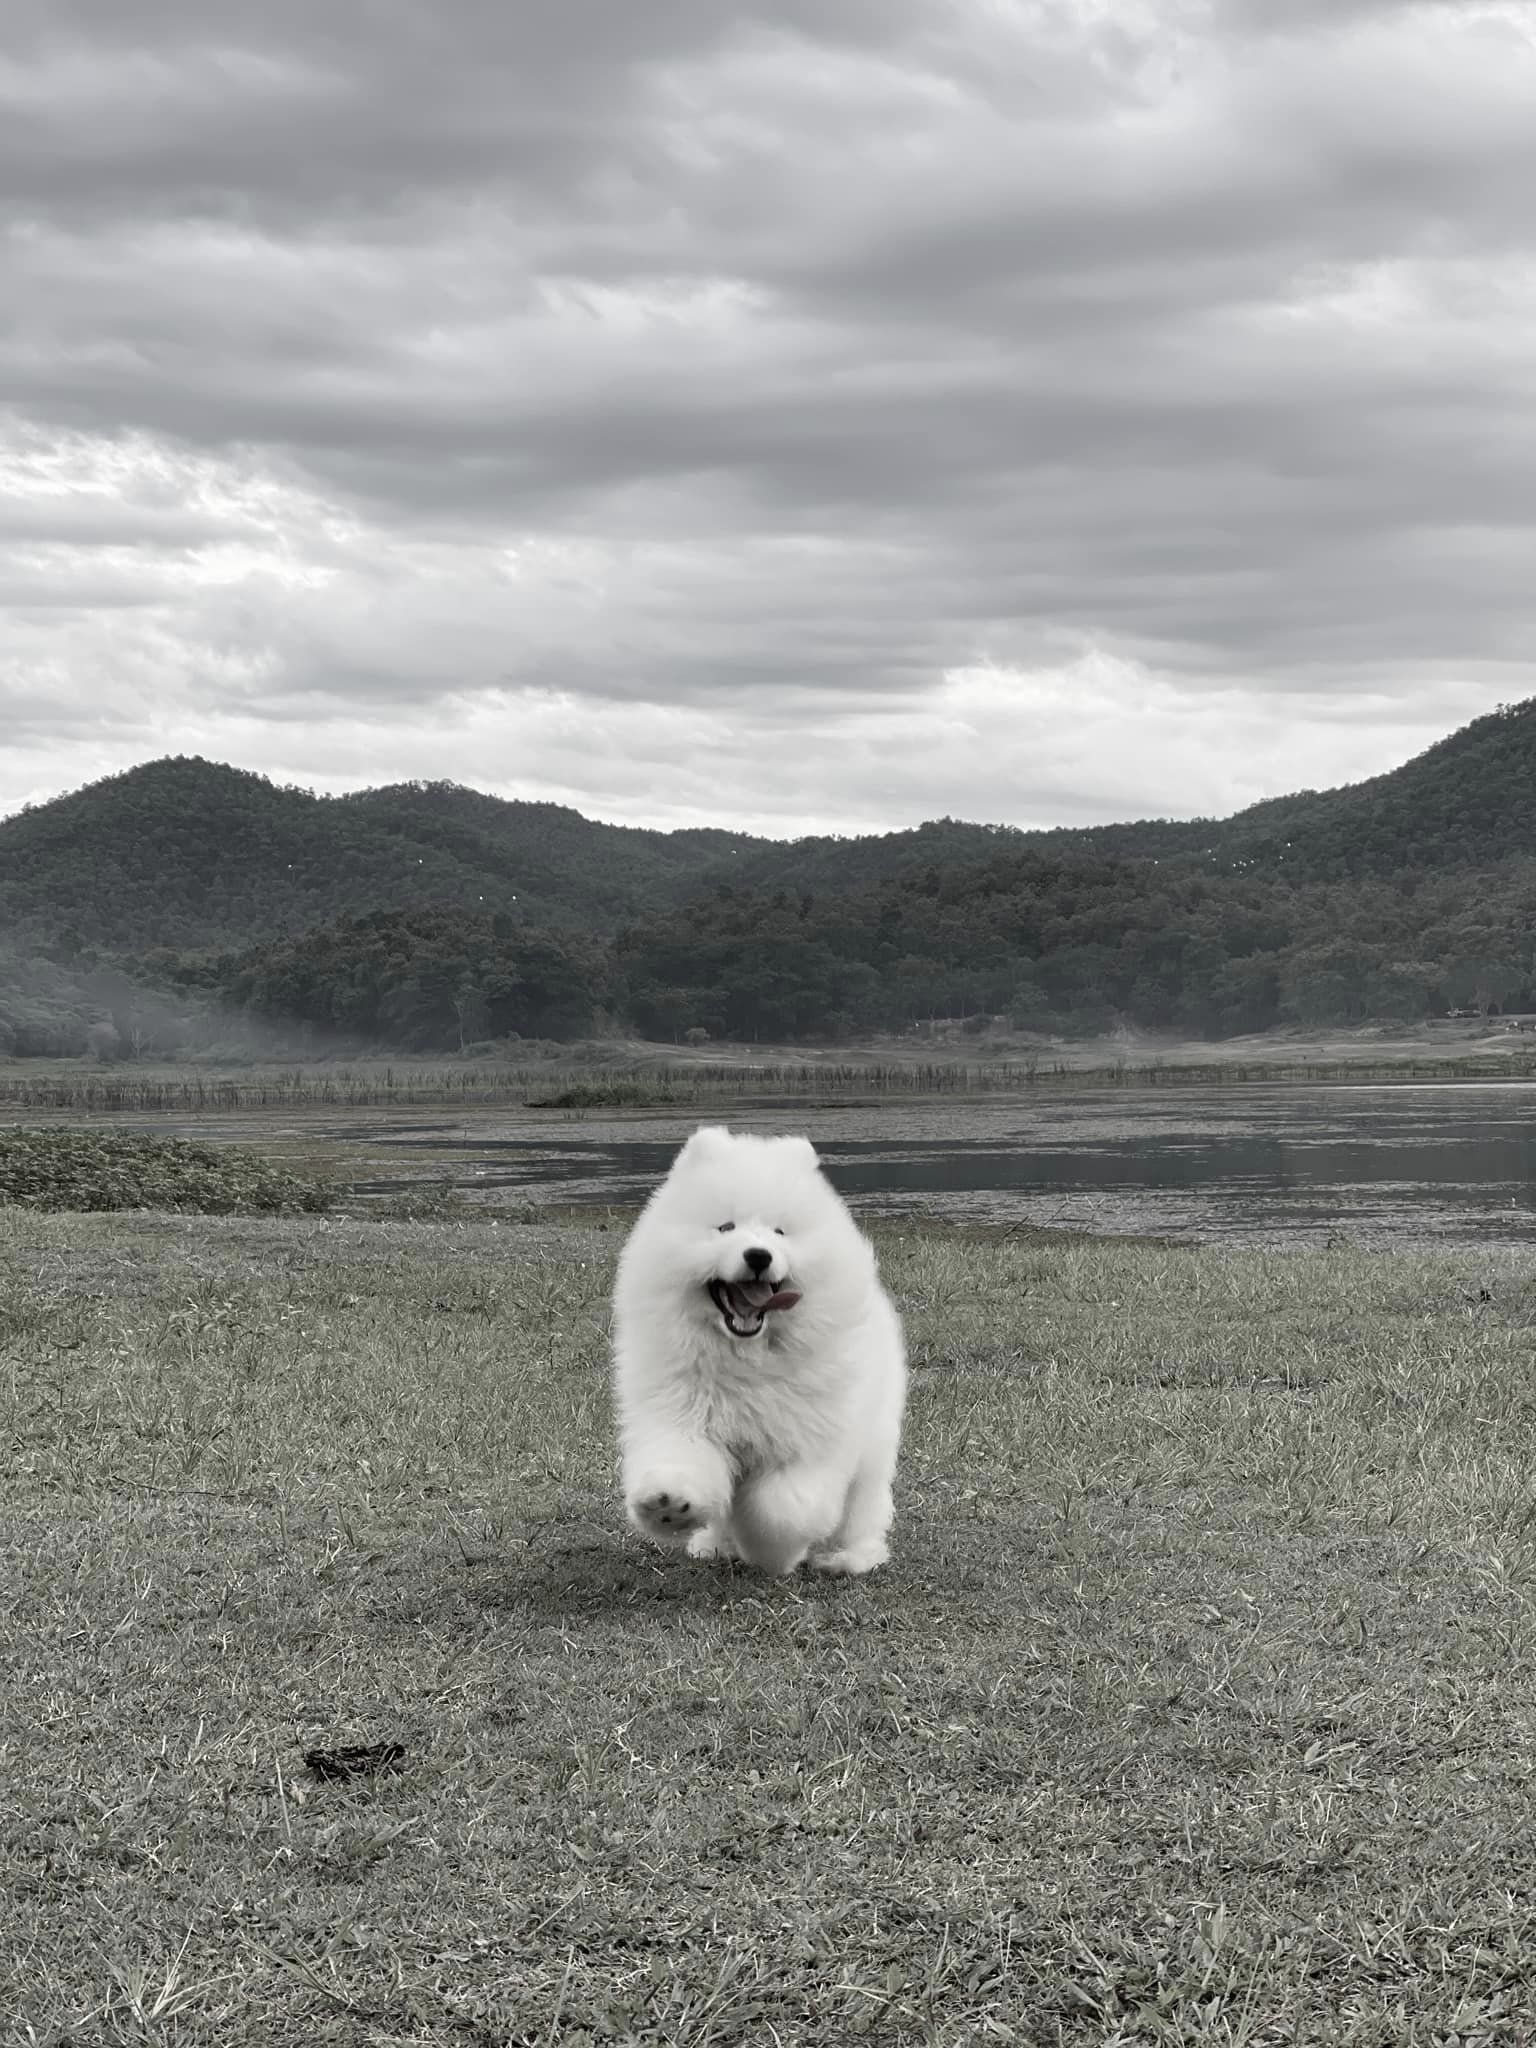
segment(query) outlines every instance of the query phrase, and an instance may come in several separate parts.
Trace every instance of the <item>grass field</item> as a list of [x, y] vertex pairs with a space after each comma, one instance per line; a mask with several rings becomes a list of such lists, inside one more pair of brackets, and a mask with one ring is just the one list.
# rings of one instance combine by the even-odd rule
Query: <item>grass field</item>
[[[294, 2048], [567, 2044], [1463, 2044], [1535, 2041], [1536, 1280], [1518, 1258], [1241, 1254], [892, 1227], [880, 1238], [888, 1277], [908, 1317], [915, 1371], [894, 1565], [866, 1583], [773, 1582], [652, 1552], [620, 1528], [603, 1373], [613, 1230], [343, 1218], [0, 1214], [0, 2042]], [[349, 1782], [316, 1777], [307, 1749], [399, 1742], [392, 1767]]]

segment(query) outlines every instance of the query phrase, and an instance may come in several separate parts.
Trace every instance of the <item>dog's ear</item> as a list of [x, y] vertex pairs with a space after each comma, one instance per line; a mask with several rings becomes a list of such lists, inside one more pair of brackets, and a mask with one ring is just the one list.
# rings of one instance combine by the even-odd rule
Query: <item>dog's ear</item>
[[683, 1148], [682, 1156], [694, 1159], [708, 1158], [719, 1153], [728, 1146], [731, 1140], [731, 1132], [724, 1126], [700, 1125], [691, 1135]]
[[794, 1135], [781, 1138], [778, 1142], [798, 1164], [813, 1167], [819, 1166], [819, 1156], [811, 1140], [803, 1135]]

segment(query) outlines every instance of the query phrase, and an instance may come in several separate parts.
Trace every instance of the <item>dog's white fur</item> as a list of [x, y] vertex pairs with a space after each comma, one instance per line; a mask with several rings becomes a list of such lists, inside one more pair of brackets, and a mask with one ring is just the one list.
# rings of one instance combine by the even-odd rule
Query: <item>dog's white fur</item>
[[[824, 1175], [808, 1139], [753, 1137], [706, 1125], [691, 1136], [634, 1227], [620, 1258], [614, 1296], [614, 1382], [627, 1513], [641, 1532], [701, 1556], [734, 1556], [773, 1574], [787, 1574], [807, 1559], [824, 1571], [861, 1574], [885, 1562], [907, 1375], [901, 1321], [878, 1276], [875, 1252]], [[800, 1295], [796, 1304], [764, 1314], [759, 1335], [733, 1336], [708, 1284], [750, 1279], [749, 1251], [771, 1255], [759, 1279]]]

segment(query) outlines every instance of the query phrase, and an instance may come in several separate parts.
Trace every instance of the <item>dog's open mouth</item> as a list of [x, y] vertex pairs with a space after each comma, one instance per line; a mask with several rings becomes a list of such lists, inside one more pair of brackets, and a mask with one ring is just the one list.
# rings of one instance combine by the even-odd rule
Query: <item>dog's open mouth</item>
[[802, 1297], [796, 1290], [780, 1287], [777, 1291], [771, 1283], [764, 1281], [728, 1282], [712, 1279], [708, 1284], [708, 1291], [729, 1333], [737, 1338], [749, 1338], [761, 1334], [767, 1314], [793, 1308]]

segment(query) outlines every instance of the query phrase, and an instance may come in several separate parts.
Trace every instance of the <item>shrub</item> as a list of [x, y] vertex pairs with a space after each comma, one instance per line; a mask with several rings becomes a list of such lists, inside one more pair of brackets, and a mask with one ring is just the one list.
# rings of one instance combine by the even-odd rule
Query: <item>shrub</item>
[[638, 1107], [651, 1107], [673, 1103], [681, 1099], [677, 1091], [662, 1083], [621, 1080], [601, 1083], [578, 1083], [547, 1096], [525, 1098], [525, 1107], [532, 1109], [592, 1109]]

